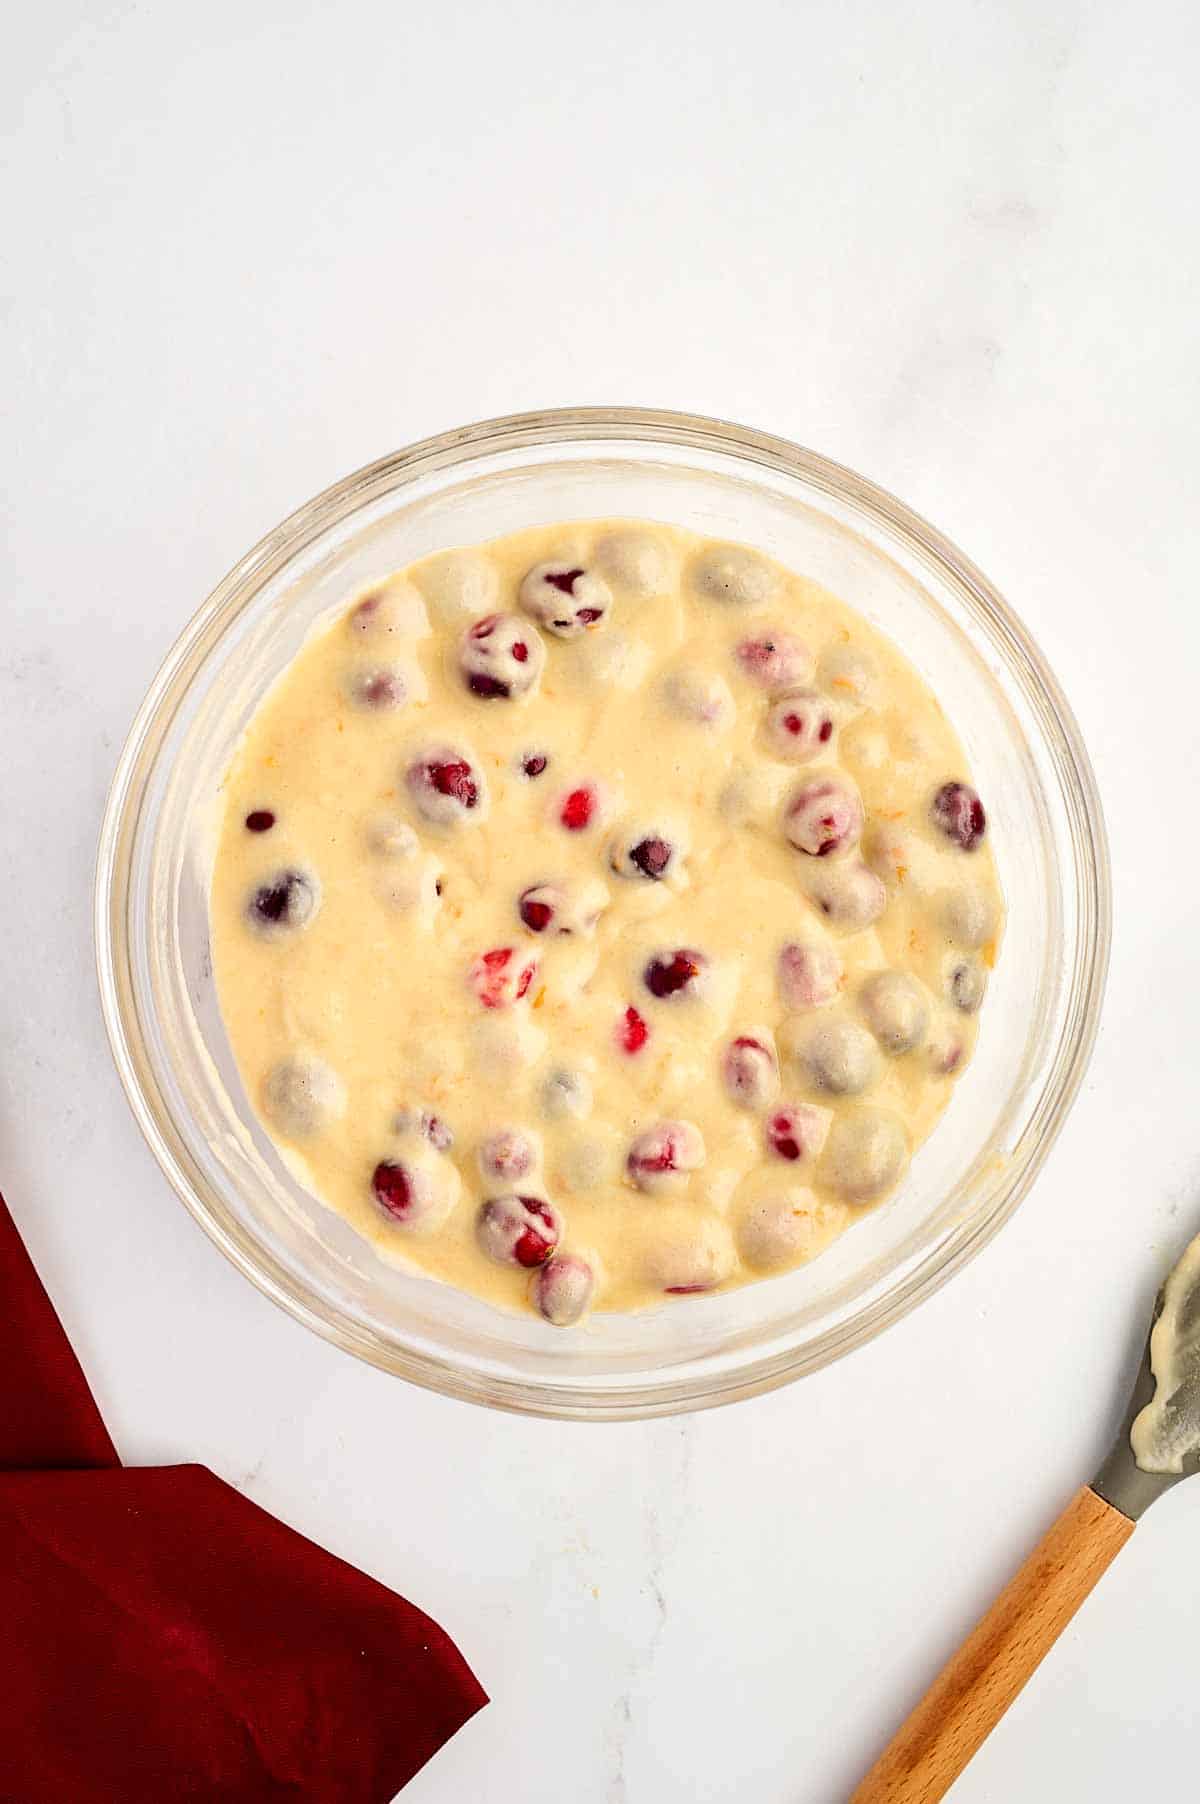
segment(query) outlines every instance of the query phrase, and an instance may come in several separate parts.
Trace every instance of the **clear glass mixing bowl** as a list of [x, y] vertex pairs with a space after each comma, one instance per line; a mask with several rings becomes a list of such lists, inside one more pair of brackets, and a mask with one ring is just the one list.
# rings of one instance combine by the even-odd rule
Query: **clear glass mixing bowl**
[[[983, 575], [935, 529], [854, 473], [780, 439], [713, 420], [647, 410], [579, 409], [515, 416], [450, 432], [379, 461], [326, 491], [273, 531], [236, 566], [196, 614], [166, 660], [137, 715], [114, 777], [99, 848], [95, 921], [102, 1002], [114, 1057], [136, 1118], [173, 1188], [214, 1241], [264, 1293], [345, 1349], [424, 1386], [495, 1406], [549, 1416], [609, 1419], [665, 1414], [755, 1394], [815, 1369], [881, 1331], [945, 1282], [995, 1233], [1026, 1193], [1076, 1094], [1094, 1039], [1110, 940], [1106, 841], [1095, 783], [1073, 716], [1035, 643]], [[387, 1264], [291, 1176], [258, 1126], [240, 1086], [217, 1006], [209, 953], [206, 899], [218, 784], [252, 710], [316, 621], [372, 578], [438, 549], [490, 538], [533, 523], [612, 515], [650, 517], [754, 544], [848, 600], [903, 648], [937, 693], [961, 736], [987, 805], [1010, 918], [973, 1062], [900, 1192], [803, 1271], [638, 1315], [598, 1315], [577, 1332], [554, 1331], [531, 1314], [509, 1313]]]

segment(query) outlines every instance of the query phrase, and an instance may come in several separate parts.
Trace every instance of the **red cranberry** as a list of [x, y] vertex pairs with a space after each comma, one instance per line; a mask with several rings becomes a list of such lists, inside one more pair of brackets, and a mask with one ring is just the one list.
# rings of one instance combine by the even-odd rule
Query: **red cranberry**
[[611, 592], [603, 579], [579, 565], [551, 563], [543, 563], [530, 570], [520, 585], [521, 606], [546, 629], [561, 638], [574, 638], [601, 621], [611, 606]]
[[781, 998], [789, 1010], [805, 1010], [825, 1006], [837, 996], [844, 976], [841, 959], [832, 947], [815, 941], [807, 944], [789, 943], [780, 950], [777, 967], [777, 979]]
[[810, 856], [823, 857], [846, 850], [856, 844], [861, 834], [863, 819], [862, 802], [848, 778], [833, 775], [826, 777], [815, 777], [804, 784], [793, 794], [785, 812], [784, 829], [789, 842], [798, 850]]
[[385, 1159], [376, 1165], [372, 1178], [372, 1191], [377, 1203], [392, 1221], [404, 1227], [417, 1228], [428, 1224], [438, 1208], [439, 1201], [436, 1188], [430, 1174], [418, 1166]]
[[470, 692], [484, 699], [518, 698], [529, 693], [539, 681], [545, 662], [545, 649], [535, 629], [514, 614], [493, 613], [474, 622], [463, 636], [460, 649], [460, 667]]
[[258, 888], [251, 897], [248, 911], [254, 924], [264, 932], [272, 933], [303, 928], [310, 922], [319, 905], [319, 892], [315, 879], [297, 870], [283, 870]]
[[448, 749], [438, 748], [413, 761], [406, 770], [406, 783], [415, 805], [424, 817], [434, 823], [444, 825], [452, 824], [479, 810], [484, 795], [483, 780], [466, 757]]
[[530, 1292], [533, 1303], [546, 1320], [554, 1325], [564, 1327], [574, 1325], [587, 1310], [595, 1288], [595, 1273], [588, 1262], [576, 1255], [559, 1254], [539, 1267], [530, 1283]]
[[774, 704], [768, 713], [765, 732], [772, 750], [780, 757], [794, 763], [809, 762], [831, 740], [834, 730], [834, 719], [828, 706], [820, 696], [799, 694], [784, 698]]
[[252, 810], [245, 818], [245, 825], [248, 830], [255, 833], [260, 833], [268, 831], [275, 825], [276, 815], [270, 810]]
[[707, 966], [707, 960], [703, 954], [692, 950], [680, 949], [652, 959], [645, 967], [643, 976], [646, 986], [656, 998], [663, 999], [688, 992]]
[[538, 962], [534, 959], [526, 960], [518, 956], [512, 946], [490, 949], [474, 959], [469, 969], [468, 977], [478, 999], [486, 1009], [507, 1009], [527, 994], [538, 970]]
[[540, 1266], [551, 1255], [561, 1238], [562, 1224], [558, 1212], [547, 1200], [533, 1196], [512, 1194], [489, 1200], [482, 1205], [477, 1221], [477, 1236], [482, 1249], [498, 1263], [533, 1268]]
[[548, 767], [549, 759], [545, 753], [536, 752], [524, 755], [519, 763], [523, 775], [530, 780], [540, 777]]
[[523, 924], [533, 932], [542, 933], [550, 926], [561, 906], [563, 900], [561, 891], [555, 885], [546, 884], [529, 887], [521, 895], [518, 902], [518, 911]]
[[931, 803], [930, 814], [933, 824], [953, 843], [966, 852], [972, 852], [983, 839], [986, 829], [986, 813], [977, 792], [965, 783], [955, 781], [946, 783], [938, 790]]
[[644, 1019], [635, 1007], [629, 1005], [622, 1016], [618, 1031], [618, 1041], [627, 1054], [633, 1055], [641, 1051], [648, 1041], [650, 1030]]
[[773, 1047], [764, 1039], [751, 1036], [739, 1036], [727, 1047], [722, 1062], [722, 1075], [729, 1097], [739, 1108], [756, 1109], [768, 1104], [777, 1092], [779, 1079], [777, 1061]]
[[598, 793], [593, 785], [581, 786], [569, 792], [562, 802], [559, 814], [560, 824], [569, 831], [576, 832], [585, 830], [591, 823], [598, 807]]
[[765, 1129], [765, 1140], [769, 1151], [787, 1162], [815, 1158], [820, 1152], [828, 1133], [831, 1117], [829, 1111], [808, 1104], [782, 1104], [768, 1119]]
[[518, 1129], [503, 1129], [490, 1134], [481, 1144], [478, 1151], [478, 1160], [483, 1175], [487, 1178], [513, 1182], [527, 1175], [535, 1166], [538, 1156], [537, 1147], [530, 1136]]
[[807, 682], [813, 674], [813, 659], [808, 647], [794, 635], [784, 632], [772, 632], [757, 638], [744, 640], [737, 646], [737, 657], [747, 675], [768, 692], [773, 692]]
[[627, 1156], [627, 1171], [631, 1181], [639, 1188], [648, 1192], [678, 1187], [690, 1173], [704, 1165], [706, 1156], [703, 1138], [695, 1125], [682, 1121], [663, 1121], [636, 1137]]

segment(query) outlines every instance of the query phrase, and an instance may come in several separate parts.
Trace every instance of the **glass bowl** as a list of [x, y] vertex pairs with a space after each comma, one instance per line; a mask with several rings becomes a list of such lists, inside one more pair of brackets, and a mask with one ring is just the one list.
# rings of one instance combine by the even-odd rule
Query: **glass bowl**
[[[644, 409], [576, 409], [524, 415], [455, 430], [388, 457], [338, 483], [277, 527], [231, 571], [187, 626], [151, 686], [119, 761], [102, 826], [94, 918], [103, 1009], [117, 1068], [138, 1122], [174, 1190], [219, 1247], [266, 1294], [344, 1349], [426, 1387], [493, 1406], [548, 1416], [615, 1420], [699, 1408], [758, 1393], [820, 1367], [881, 1331], [938, 1288], [991, 1238], [1028, 1190], [1079, 1087], [1096, 1031], [1109, 947], [1109, 873], [1099, 797], [1075, 720], [1035, 643], [983, 575], [935, 529], [855, 473], [778, 438], [713, 420]], [[385, 1262], [288, 1172], [254, 1118], [238, 1079], [217, 1006], [208, 944], [207, 895], [219, 782], [250, 714], [316, 621], [338, 609], [366, 582], [435, 550], [491, 538], [534, 523], [616, 515], [654, 518], [756, 545], [849, 601], [908, 654], [948, 710], [987, 804], [1009, 921], [972, 1064], [900, 1191], [799, 1272], [635, 1315], [597, 1315], [576, 1331], [553, 1330], [531, 1313], [509, 1313]]]

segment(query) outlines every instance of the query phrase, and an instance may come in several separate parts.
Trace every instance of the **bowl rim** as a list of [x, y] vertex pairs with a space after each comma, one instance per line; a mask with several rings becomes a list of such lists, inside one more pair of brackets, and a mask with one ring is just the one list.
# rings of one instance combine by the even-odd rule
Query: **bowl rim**
[[[1083, 1080], [1098, 1032], [1111, 946], [1111, 880], [1108, 844], [1098, 787], [1075, 715], [1040, 649], [1000, 593], [949, 538], [892, 494], [850, 468], [781, 437], [716, 418], [654, 408], [593, 406], [541, 410], [483, 420], [430, 437], [364, 465], [299, 506], [237, 561], [186, 623], [159, 666], [130, 726], [110, 783], [99, 835], [93, 901], [96, 967], [105, 1032], [126, 1100], [160, 1168], [189, 1214], [255, 1288], [333, 1345], [431, 1390], [520, 1414], [560, 1419], [625, 1420], [688, 1412], [768, 1392], [819, 1368], [872, 1339], [940, 1289], [987, 1245], [1024, 1199], [1053, 1146]], [[1007, 668], [1037, 719], [1071, 821], [1073, 841], [1089, 845], [1091, 857], [1075, 861], [1078, 939], [1067, 1024], [1033, 1112], [1046, 1117], [996, 1207], [954, 1229], [935, 1259], [925, 1259], [897, 1286], [829, 1329], [815, 1346], [784, 1349], [725, 1375], [670, 1377], [602, 1392], [480, 1373], [429, 1353], [384, 1343], [300, 1284], [276, 1260], [269, 1271], [216, 1218], [186, 1171], [181, 1140], [143, 1050], [126, 929], [131, 857], [159, 748], [189, 690], [192, 675], [265, 580], [336, 522], [406, 481], [480, 455], [627, 438], [709, 450], [796, 478], [874, 518], [918, 556], [948, 573], [1004, 656]]]

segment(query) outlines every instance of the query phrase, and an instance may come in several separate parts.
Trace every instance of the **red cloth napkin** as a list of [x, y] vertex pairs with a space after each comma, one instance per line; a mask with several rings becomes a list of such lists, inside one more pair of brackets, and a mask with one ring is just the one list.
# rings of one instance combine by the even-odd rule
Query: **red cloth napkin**
[[487, 1699], [453, 1642], [419, 1610], [277, 1521], [200, 1465], [123, 1469], [83, 1375], [0, 1196], [0, 1800], [18, 1804], [156, 1804], [196, 1800], [227, 1804], [385, 1804]]

